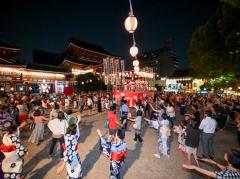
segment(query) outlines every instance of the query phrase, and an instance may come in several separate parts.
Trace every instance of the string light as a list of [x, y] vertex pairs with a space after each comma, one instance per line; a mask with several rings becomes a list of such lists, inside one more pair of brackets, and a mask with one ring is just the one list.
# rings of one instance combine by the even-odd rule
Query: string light
[[[133, 11], [132, 4], [131, 0], [129, 0], [129, 4], [130, 8], [129, 16], [125, 19], [125, 23], [124, 24], [125, 28], [128, 32], [132, 34], [133, 45], [132, 46], [129, 50], [131, 56], [136, 58], [137, 55], [139, 50], [138, 51], [138, 46], [137, 48], [136, 43], [134, 33], [138, 25], [138, 23], [137, 18], [133, 15]], [[139, 62], [137, 59], [133, 61], [134, 71], [135, 74], [139, 74]], [[125, 76], [127, 76], [126, 74]]]

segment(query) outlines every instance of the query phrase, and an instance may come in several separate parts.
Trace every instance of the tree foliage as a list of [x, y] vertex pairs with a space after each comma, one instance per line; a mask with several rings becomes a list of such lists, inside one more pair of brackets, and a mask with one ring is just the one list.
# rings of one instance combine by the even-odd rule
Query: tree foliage
[[233, 74], [229, 74], [227, 75], [221, 76], [217, 78], [211, 79], [201, 87], [204, 88], [205, 88], [210, 91], [212, 89], [214, 89], [218, 91], [222, 88], [233, 87], [233, 88], [237, 88], [237, 79], [235, 75]]
[[223, 2], [227, 3], [233, 7], [236, 8], [240, 8], [240, 1], [238, 0], [220, 0]]
[[79, 75], [78, 75], [76, 79], [78, 83], [77, 86], [78, 92], [86, 92], [93, 91], [106, 90], [106, 86], [102, 80], [96, 75], [92, 73], [85, 73], [87, 74]]
[[216, 77], [227, 74], [232, 73], [240, 74], [240, 11], [239, 7], [240, 0], [223, 0], [219, 4], [219, 6], [214, 16], [209, 19], [206, 23], [198, 28], [192, 35], [192, 37], [188, 51], [189, 61], [190, 59], [190, 65], [194, 72], [195, 76], [208, 77]]

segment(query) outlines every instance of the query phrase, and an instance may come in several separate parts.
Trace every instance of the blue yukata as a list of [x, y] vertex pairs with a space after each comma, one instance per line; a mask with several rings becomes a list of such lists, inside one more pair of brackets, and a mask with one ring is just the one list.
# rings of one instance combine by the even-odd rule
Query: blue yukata
[[160, 120], [154, 121], [150, 120], [149, 122], [149, 126], [155, 129], [157, 129], [158, 133], [158, 147], [157, 145], [158, 151], [160, 156], [164, 155], [168, 155], [170, 153], [169, 149], [170, 151], [170, 143], [169, 139], [170, 140], [168, 136], [170, 134], [165, 134], [165, 130], [164, 130], [169, 124], [168, 120]]
[[112, 142], [107, 142], [105, 138], [101, 137], [100, 142], [100, 150], [105, 157], [110, 158], [110, 179], [120, 179], [120, 169], [124, 162], [125, 157], [126, 159], [127, 153], [127, 146], [125, 141], [124, 140], [120, 140], [118, 143]]

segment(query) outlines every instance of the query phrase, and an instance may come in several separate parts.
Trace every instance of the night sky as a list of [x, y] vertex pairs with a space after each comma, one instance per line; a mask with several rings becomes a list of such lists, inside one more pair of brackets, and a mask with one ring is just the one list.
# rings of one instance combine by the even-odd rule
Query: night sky
[[[82, 40], [103, 46], [108, 51], [113, 54], [124, 58], [130, 61], [129, 49], [132, 44], [131, 36], [125, 31], [123, 23], [129, 12], [129, 5], [128, 0], [46, 0], [34, 0], [30, 1], [18, 0], [4, 0], [0, 6], [0, 39], [9, 44], [19, 47], [23, 49], [22, 58], [28, 61], [32, 60], [32, 48], [59, 53], [65, 49], [70, 37], [75, 37]], [[187, 67], [188, 63], [187, 52], [192, 33], [201, 25], [205, 23], [208, 18], [213, 15], [216, 9], [217, 0], [203, 0], [199, 1], [189, 0], [132, 0], [134, 13], [138, 20], [139, 24], [135, 34], [137, 45], [141, 52], [156, 49], [162, 47], [166, 39], [171, 38], [172, 40], [173, 48], [181, 62], [181, 67]]]

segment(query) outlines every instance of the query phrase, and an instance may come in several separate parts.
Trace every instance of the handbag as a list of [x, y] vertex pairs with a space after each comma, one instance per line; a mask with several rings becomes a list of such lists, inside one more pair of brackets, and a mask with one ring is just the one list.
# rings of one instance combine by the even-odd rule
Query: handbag
[[108, 119], [106, 119], [104, 125], [105, 128], [109, 128], [109, 123]]

